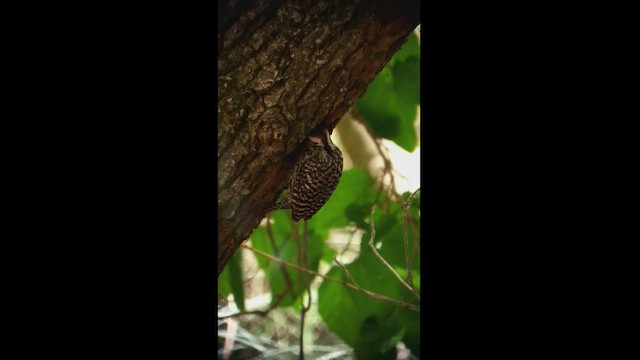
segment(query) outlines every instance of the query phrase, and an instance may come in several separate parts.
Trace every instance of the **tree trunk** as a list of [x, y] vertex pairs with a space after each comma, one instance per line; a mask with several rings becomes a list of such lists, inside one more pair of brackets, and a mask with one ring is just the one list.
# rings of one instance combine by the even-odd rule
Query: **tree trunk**
[[243, 241], [247, 239], [265, 215], [265, 208], [274, 203], [280, 192], [286, 187], [291, 165], [300, 145], [311, 130], [320, 125], [333, 129], [342, 116], [364, 92], [367, 86], [404, 42], [409, 34], [419, 24], [419, 1], [380, 0], [376, 1], [291, 1], [283, 0], [241, 1], [219, 5], [218, 51], [218, 275]]

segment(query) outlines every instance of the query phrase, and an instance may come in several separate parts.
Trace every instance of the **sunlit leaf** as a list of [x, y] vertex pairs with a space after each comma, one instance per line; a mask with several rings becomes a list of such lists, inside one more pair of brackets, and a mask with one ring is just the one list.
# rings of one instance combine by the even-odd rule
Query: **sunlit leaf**
[[376, 135], [393, 141], [407, 151], [411, 152], [417, 147], [417, 136], [414, 126], [416, 119], [418, 106], [420, 102], [420, 55], [418, 42], [415, 34], [411, 34], [401, 50], [396, 53], [384, 69], [379, 73], [368, 87], [366, 92], [358, 101], [356, 105], [365, 120]]

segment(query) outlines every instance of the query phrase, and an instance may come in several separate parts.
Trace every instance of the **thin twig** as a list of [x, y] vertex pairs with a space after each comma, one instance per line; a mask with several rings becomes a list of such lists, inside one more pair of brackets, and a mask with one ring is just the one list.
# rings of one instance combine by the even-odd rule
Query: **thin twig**
[[355, 106], [351, 108], [350, 113], [353, 119], [362, 125], [373, 142], [384, 164], [382, 176], [380, 178], [381, 184], [380, 189], [376, 195], [374, 203], [377, 203], [379, 199], [380, 194], [384, 187], [384, 178], [389, 174], [390, 184], [387, 190], [389, 196], [397, 199], [401, 196], [395, 192], [395, 180], [393, 172], [393, 166], [391, 161], [387, 154], [388, 150], [380, 141], [381, 139], [375, 135], [373, 131], [369, 126]]
[[[308, 303], [306, 307], [304, 304], [304, 292], [301, 291], [300, 295], [301, 309], [300, 329], [299, 350], [299, 359], [304, 360], [304, 330], [305, 316], [311, 305], [311, 291], [309, 281], [309, 273], [305, 271], [305, 279], [306, 287], [308, 294]], [[308, 243], [307, 230], [307, 222], [306, 218], [303, 222], [303, 235], [302, 248], [298, 248], [298, 252], [299, 254], [298, 258], [300, 266], [305, 266], [303, 267], [309, 269], [308, 260], [308, 254], [307, 247]], [[300, 260], [304, 260], [304, 265]], [[299, 278], [301, 278], [301, 274], [299, 274]]]
[[252, 248], [246, 244], [242, 244], [241, 247], [245, 248], [280, 264], [303, 272], [307, 272], [312, 275], [317, 276], [331, 282], [339, 284], [362, 293], [370, 297], [375, 299], [392, 303], [398, 306], [418, 312], [420, 312], [420, 307], [412, 304], [397, 300], [365, 290], [361, 289], [354, 285], [341, 280], [335, 279], [311, 270], [305, 269], [272, 256], [259, 250]]
[[356, 283], [351, 274], [341, 262], [337, 260], [337, 258], [335, 254], [334, 255], [334, 260], [344, 272], [347, 277], [359, 290], [367, 291], [364, 289]]
[[409, 216], [408, 220], [411, 225], [413, 232], [412, 230], [412, 235], [414, 243], [414, 245], [418, 252], [420, 252], [420, 244], [419, 239], [417, 236], [417, 231], [416, 229], [418, 220], [413, 217], [414, 216]]
[[[297, 251], [296, 250], [297, 260], [297, 264], [300, 265], [302, 261], [301, 256], [301, 244], [299, 234], [299, 228], [298, 223], [293, 221], [292, 217], [289, 217], [292, 228], [292, 236], [295, 242]], [[302, 279], [299, 273], [298, 275], [297, 280], [297, 287], [294, 292], [294, 298], [303, 292], [302, 287]]]
[[[310, 269], [309, 263], [308, 254], [308, 239], [307, 224], [307, 220], [304, 220], [303, 227], [303, 250], [302, 256], [304, 263], [304, 268]], [[309, 277], [309, 273], [305, 271], [305, 277], [306, 289], [308, 293], [308, 304], [305, 308], [304, 304], [303, 306], [304, 311], [307, 312], [311, 305], [311, 291]], [[302, 300], [302, 295], [300, 299]]]
[[353, 227], [350, 231], [350, 235], [346, 245], [342, 250], [340, 253], [341, 256], [343, 256], [350, 248], [354, 237], [358, 230], [358, 227], [354, 226]]
[[[338, 265], [344, 272], [347, 277], [353, 284], [344, 283], [351, 288], [355, 287], [359, 291], [375, 299], [386, 301], [384, 296], [373, 293], [363, 288], [356, 283], [351, 274], [342, 263], [339, 262], [334, 253], [334, 260]], [[420, 307], [407, 303], [391, 299], [394, 301], [390, 301], [408, 309], [420, 312]]]
[[420, 297], [418, 293], [402, 279], [402, 278], [393, 268], [377, 251], [374, 246], [373, 241], [375, 237], [375, 227], [373, 217], [374, 219], [374, 214], [376, 206], [374, 205], [371, 211], [371, 234], [370, 239], [368, 244], [370, 248], [373, 252], [376, 257], [381, 261], [383, 265], [385, 265], [398, 280], [404, 286], [420, 301]]
[[420, 187], [410, 195], [408, 199], [405, 203], [403, 209], [403, 239], [406, 265], [407, 269], [407, 280], [412, 289], [414, 289], [412, 278], [412, 264], [409, 258], [408, 244], [407, 231], [407, 210], [413, 198], [420, 190]]

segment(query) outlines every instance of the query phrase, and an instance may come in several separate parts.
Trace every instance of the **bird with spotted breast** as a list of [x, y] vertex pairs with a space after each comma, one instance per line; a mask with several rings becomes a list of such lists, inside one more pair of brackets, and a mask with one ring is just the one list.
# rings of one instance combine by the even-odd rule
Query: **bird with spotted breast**
[[295, 162], [289, 181], [289, 192], [281, 202], [268, 208], [267, 212], [282, 209], [292, 209], [292, 221], [308, 220], [320, 210], [329, 199], [337, 186], [341, 177], [343, 168], [343, 159], [341, 151], [331, 140], [329, 130], [323, 127], [311, 133], [305, 141], [304, 147]]

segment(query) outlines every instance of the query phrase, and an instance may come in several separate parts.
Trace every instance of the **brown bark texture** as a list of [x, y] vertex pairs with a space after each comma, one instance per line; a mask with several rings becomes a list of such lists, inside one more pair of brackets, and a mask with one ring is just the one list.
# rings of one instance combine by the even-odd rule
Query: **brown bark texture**
[[243, 241], [247, 239], [265, 216], [265, 210], [286, 187], [293, 160], [306, 136], [315, 128], [322, 125], [331, 129], [364, 92], [367, 86], [401, 46], [419, 23], [419, 1], [376, 0], [324, 1], [265, 0], [261, 1], [226, 1], [219, 4], [218, 47], [218, 276]]

